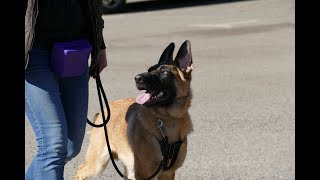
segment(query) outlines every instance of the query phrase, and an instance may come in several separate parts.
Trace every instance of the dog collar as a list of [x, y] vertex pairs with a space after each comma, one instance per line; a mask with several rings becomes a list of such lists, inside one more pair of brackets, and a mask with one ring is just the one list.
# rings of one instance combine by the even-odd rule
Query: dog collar
[[170, 169], [174, 164], [177, 158], [180, 148], [180, 147], [183, 142], [181, 139], [173, 143], [168, 143], [168, 137], [164, 134], [163, 129], [163, 122], [159, 119], [157, 123], [158, 125], [158, 127], [163, 137], [163, 139], [161, 140], [159, 140], [156, 138], [158, 141], [160, 145], [162, 155], [163, 159], [163, 168], [161, 168], [165, 171]]

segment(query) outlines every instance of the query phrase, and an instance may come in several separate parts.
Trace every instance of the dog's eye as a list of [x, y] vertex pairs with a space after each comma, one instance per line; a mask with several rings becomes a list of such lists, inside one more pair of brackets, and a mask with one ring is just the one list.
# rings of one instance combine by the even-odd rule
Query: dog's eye
[[162, 70], [162, 74], [167, 75], [170, 73], [166, 70]]

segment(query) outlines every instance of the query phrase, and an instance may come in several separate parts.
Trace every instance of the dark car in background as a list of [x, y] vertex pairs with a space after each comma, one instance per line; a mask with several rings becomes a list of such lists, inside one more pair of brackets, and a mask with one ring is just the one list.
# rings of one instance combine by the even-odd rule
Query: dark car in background
[[104, 13], [114, 13], [122, 11], [124, 9], [126, 2], [126, 0], [102, 0], [102, 2], [104, 9]]

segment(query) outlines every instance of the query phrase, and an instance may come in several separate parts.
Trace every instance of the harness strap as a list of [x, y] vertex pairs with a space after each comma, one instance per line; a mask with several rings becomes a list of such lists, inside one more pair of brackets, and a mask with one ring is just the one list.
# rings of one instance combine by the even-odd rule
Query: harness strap
[[177, 158], [180, 148], [180, 147], [183, 142], [184, 141], [180, 140], [176, 142], [169, 144], [168, 141], [168, 137], [166, 136], [160, 141], [159, 139], [158, 141], [160, 145], [163, 158], [164, 165], [163, 166], [163, 170], [165, 171], [171, 168], [174, 164]]

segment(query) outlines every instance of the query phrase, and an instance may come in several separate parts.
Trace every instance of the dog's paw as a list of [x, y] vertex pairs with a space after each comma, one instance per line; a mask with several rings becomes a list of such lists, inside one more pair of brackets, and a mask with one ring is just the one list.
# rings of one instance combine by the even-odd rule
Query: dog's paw
[[75, 180], [85, 180], [87, 178], [85, 177], [80, 175], [76, 175], [75, 178]]
[[78, 170], [74, 179], [77, 180], [85, 180], [86, 178], [85, 174], [83, 173], [85, 166], [86, 165], [82, 164], [78, 167]]
[[86, 180], [87, 178], [87, 177], [80, 173], [77, 173], [75, 177], [75, 180]]

